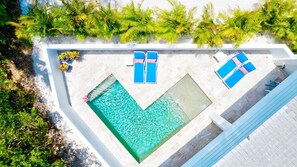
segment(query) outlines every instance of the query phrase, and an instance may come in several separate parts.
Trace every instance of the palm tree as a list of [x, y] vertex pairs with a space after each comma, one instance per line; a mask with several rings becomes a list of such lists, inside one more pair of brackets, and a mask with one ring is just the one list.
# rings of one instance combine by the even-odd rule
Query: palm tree
[[107, 7], [104, 6], [100, 6], [100, 8], [97, 13], [96, 11], [97, 19], [95, 19], [95, 25], [98, 31], [98, 36], [108, 40], [110, 40], [113, 36], [118, 34], [119, 32], [120, 27], [119, 20], [119, 14], [120, 16], [116, 5], [113, 9], [111, 6], [110, 1], [107, 5]]
[[212, 47], [217, 46], [215, 47], [222, 46], [223, 42], [223, 40], [219, 32], [219, 25], [216, 25], [214, 22], [214, 13], [213, 6], [212, 4], [208, 4], [208, 5], [204, 7], [202, 18], [202, 19], [194, 30], [194, 37], [193, 42], [195, 43], [200, 47], [205, 44]]
[[261, 12], [260, 10], [248, 11], [241, 11], [239, 7], [232, 12], [230, 17], [228, 14], [226, 14], [220, 13], [219, 15], [221, 19], [223, 19], [225, 23], [221, 25], [221, 33], [223, 38], [228, 41], [231, 42], [235, 43], [236, 48], [237, 47], [242, 43], [253, 37], [255, 34], [261, 31], [261, 24], [262, 20], [261, 16]]
[[193, 30], [193, 27], [195, 23], [194, 16], [195, 10], [196, 12], [196, 7], [195, 7], [191, 9], [187, 13], [185, 5], [182, 4], [176, 0], [168, 0], [168, 2], [172, 5], [173, 9], [171, 10], [161, 10], [159, 9], [157, 13], [156, 28], [156, 34], [155, 38], [158, 39], [162, 39], [166, 41], [166, 42], [173, 43], [177, 41], [182, 35], [191, 35]]
[[97, 36], [97, 34], [91, 30], [94, 26], [95, 18], [93, 14], [92, 13], [99, 9], [100, 4], [96, 2], [92, 1], [88, 3], [85, 2], [87, 1], [81, 0], [62, 0], [63, 4], [61, 8], [55, 8], [51, 14], [55, 19], [54, 20], [54, 25], [56, 30], [57, 30], [64, 35], [76, 35], [77, 39], [82, 40], [83, 40], [88, 36]]
[[149, 9], [143, 10], [141, 7], [143, 1], [136, 6], [134, 5], [133, 0], [132, 2], [123, 8], [121, 12], [120, 25], [120, 34], [119, 34], [121, 43], [122, 42], [126, 42], [137, 41], [142, 43], [148, 41], [148, 37], [153, 33], [155, 26], [154, 28], [154, 23], [152, 17], [152, 15], [153, 11]]
[[32, 8], [29, 11], [27, 16], [22, 16], [18, 19], [18, 23], [14, 22], [10, 22], [8, 23], [16, 27], [16, 36], [21, 39], [32, 42], [32, 38], [39, 35], [39, 36], [43, 37], [50, 36], [55, 36], [59, 33], [55, 30], [51, 28], [53, 28], [53, 18], [47, 13], [50, 11], [50, 7], [47, 5], [38, 5], [37, 0], [32, 4]]
[[297, 5], [295, 0], [266, 0], [262, 8], [261, 8], [263, 15], [264, 20], [262, 23], [263, 28], [267, 31], [272, 33], [276, 38], [280, 40], [280, 42], [285, 43], [291, 47], [293, 51], [297, 51], [297, 13], [296, 8], [297, 10]]

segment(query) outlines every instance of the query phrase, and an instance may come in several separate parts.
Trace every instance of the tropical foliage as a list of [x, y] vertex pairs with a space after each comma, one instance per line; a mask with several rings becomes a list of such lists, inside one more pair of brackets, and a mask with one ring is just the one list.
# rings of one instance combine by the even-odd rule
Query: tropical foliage
[[176, 0], [168, 0], [168, 2], [172, 5], [173, 9], [171, 10], [158, 10], [157, 12], [156, 27], [156, 33], [155, 35], [156, 39], [162, 39], [166, 41], [166, 42], [173, 43], [177, 41], [181, 36], [186, 35], [190, 35], [192, 34], [195, 22], [194, 18], [194, 14], [196, 10], [196, 7], [190, 9], [188, 13], [185, 6]]
[[238, 46], [246, 41], [251, 38], [253, 38], [255, 34], [261, 31], [261, 24], [262, 20], [260, 16], [261, 16], [261, 12], [260, 10], [250, 11], [242, 11], [238, 8], [232, 12], [230, 16], [227, 14], [220, 13], [220, 17], [224, 22], [225, 23], [221, 25], [221, 30], [220, 34], [221, 34], [223, 38], [229, 42], [235, 43], [235, 46]]
[[[0, 38], [5, 38], [6, 40], [5, 44], [0, 44], [0, 135], [0, 166], [64, 166], [64, 161], [57, 155], [55, 147], [52, 145], [56, 144], [49, 135], [49, 132], [53, 130], [51, 126], [41, 115], [42, 115], [40, 111], [34, 107], [36, 100], [36, 95], [32, 92], [24, 89], [24, 88], [20, 82], [13, 77], [17, 70], [10, 67], [14, 65], [12, 60], [14, 60], [23, 56], [19, 51], [20, 46], [19, 42], [13, 33], [15, 28], [6, 24], [0, 27]], [[19, 15], [18, 14], [18, 1], [8, 0], [2, 0], [1, 3], [5, 4], [5, 11], [11, 20], [15, 21]], [[41, 33], [39, 28], [37, 33]], [[22, 64], [19, 61], [18, 64]]]
[[118, 35], [120, 27], [119, 19], [120, 15], [119, 11], [118, 11], [117, 7], [112, 8], [110, 2], [109, 2], [106, 7], [101, 5], [99, 10], [96, 15], [99, 18], [97, 18], [95, 23], [97, 30], [94, 29], [95, 34], [97, 32], [99, 37], [103, 38], [104, 39], [109, 40], [114, 36]]
[[54, 36], [59, 35], [57, 31], [53, 29], [53, 18], [48, 13], [48, 5], [37, 5], [37, 4], [32, 6], [29, 11], [27, 16], [21, 16], [18, 23], [14, 22], [10, 22], [10, 24], [16, 27], [16, 35], [18, 38], [23, 40], [29, 43], [31, 43], [34, 36], [39, 36], [43, 37], [50, 36]]
[[215, 20], [214, 13], [214, 12], [212, 4], [209, 4], [205, 7], [204, 8], [202, 18], [199, 22], [199, 23], [195, 29], [193, 35], [193, 42], [195, 43], [200, 47], [205, 44], [209, 46], [216, 47], [222, 46], [223, 42], [223, 40], [221, 34], [222, 33], [219, 33], [220, 28], [219, 30], [220, 25], [214, 23], [214, 18]]
[[[212, 5], [208, 5], [204, 8], [202, 17], [198, 22], [194, 17], [195, 7], [187, 11], [185, 6], [176, 0], [167, 0], [172, 6], [172, 10], [162, 9], [157, 9], [153, 10], [140, 8], [142, 3], [136, 5], [132, 2], [121, 9], [116, 6], [111, 6], [110, 3], [103, 5], [97, 1], [75, 0], [63, 0], [62, 7], [33, 4], [32, 8], [27, 16], [22, 16], [17, 23], [11, 22], [17, 29], [16, 34], [19, 38], [31, 41], [32, 37], [38, 35], [42, 37], [48, 36], [67, 35], [75, 35], [80, 41], [89, 36], [102, 38], [109, 41], [112, 37], [119, 36], [120, 42], [131, 42], [133, 41], [142, 43], [148, 41], [150, 36], [154, 36], [156, 40], [162, 40], [169, 43], [173, 43], [183, 36], [193, 36], [193, 41], [199, 47], [205, 44], [214, 47], [220, 46], [224, 43], [233, 43], [238, 46], [252, 38], [258, 33], [270, 33], [282, 43], [286, 43], [292, 50], [297, 52], [297, 4], [295, 0], [267, 0], [260, 6], [256, 9], [249, 11], [243, 11], [239, 8], [231, 10], [226, 13], [219, 13], [218, 18], [214, 14]], [[221, 23], [216, 23], [217, 19], [221, 20]]]
[[98, 36], [96, 32], [96, 31], [93, 30], [97, 27], [93, 24], [96, 22], [95, 11], [99, 8], [99, 4], [93, 1], [89, 2], [90, 3], [85, 3], [85, 1], [79, 0], [62, 0], [63, 4], [61, 8], [54, 7], [50, 10], [52, 10], [49, 15], [50, 15], [54, 18], [53, 21], [54, 29], [58, 29], [60, 33], [67, 35], [76, 35], [77, 39], [82, 40], [83, 40], [88, 36]]
[[9, 16], [6, 10], [6, 5], [2, 3], [4, 3], [5, 2], [1, 2], [0, 5], [0, 18], [1, 18], [0, 22], [0, 26], [4, 26], [10, 18], [9, 17]]
[[137, 41], [142, 43], [147, 42], [149, 36], [153, 33], [155, 28], [154, 26], [154, 22], [152, 18], [152, 15], [153, 11], [149, 9], [143, 10], [141, 7], [142, 2], [135, 6], [133, 2], [132, 0], [132, 2], [123, 8], [121, 14], [120, 21], [121, 19], [120, 26], [120, 35], [119, 33], [120, 38], [120, 42], [126, 42]]
[[68, 51], [66, 52], [62, 52], [58, 57], [59, 60], [64, 60], [68, 58], [72, 60], [77, 60], [80, 56], [80, 52], [78, 51]]
[[261, 9], [263, 14], [263, 17], [266, 19], [262, 22], [262, 26], [265, 31], [268, 32], [272, 33], [276, 38], [280, 40], [280, 42], [285, 43], [291, 47], [296, 53], [297, 49], [297, 4], [295, 0], [267, 0], [264, 4]]
[[37, 110], [33, 106], [35, 99], [34, 95], [25, 91], [14, 83], [9, 79], [10, 73], [6, 69], [7, 61], [2, 61], [0, 67], [0, 134], [1, 132], [0, 141], [0, 166], [50, 166], [52, 165], [63, 166], [63, 162], [61, 159], [54, 155], [50, 148], [52, 143], [50, 139], [47, 136], [49, 129], [47, 122], [40, 117]]

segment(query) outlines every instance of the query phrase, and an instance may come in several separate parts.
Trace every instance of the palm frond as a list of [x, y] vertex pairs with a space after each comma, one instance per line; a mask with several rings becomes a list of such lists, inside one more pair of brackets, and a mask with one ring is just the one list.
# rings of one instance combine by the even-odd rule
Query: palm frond
[[186, 6], [180, 3], [176, 0], [168, 0], [168, 2], [172, 5], [173, 9], [171, 10], [160, 10], [157, 12], [156, 29], [156, 33], [155, 38], [157, 39], [161, 39], [171, 43], [175, 42], [183, 35], [191, 35], [193, 31], [193, 27], [195, 22], [194, 18], [194, 14], [196, 10], [196, 7], [192, 8], [188, 13], [186, 10]]

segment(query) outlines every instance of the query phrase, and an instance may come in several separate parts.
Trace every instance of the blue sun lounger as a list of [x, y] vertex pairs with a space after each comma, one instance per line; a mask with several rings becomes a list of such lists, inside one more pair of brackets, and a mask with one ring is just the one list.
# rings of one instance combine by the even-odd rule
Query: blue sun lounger
[[255, 70], [256, 69], [254, 65], [250, 62], [247, 63], [243, 65], [243, 66], [239, 68], [228, 78], [224, 81], [223, 79], [223, 81], [228, 88], [230, 89], [240, 81], [246, 74], [251, 72]]
[[216, 74], [222, 79], [223, 79], [238, 66], [242, 63], [243, 63], [248, 60], [248, 59], [244, 52], [241, 52], [239, 53], [228, 61], [228, 62], [223, 65], [220, 69], [216, 71]]
[[157, 79], [157, 66], [158, 56], [158, 52], [150, 51], [147, 52], [146, 67], [146, 83], [156, 83]]
[[144, 76], [145, 60], [145, 53], [140, 51], [135, 51], [134, 54], [134, 83], [144, 83]]

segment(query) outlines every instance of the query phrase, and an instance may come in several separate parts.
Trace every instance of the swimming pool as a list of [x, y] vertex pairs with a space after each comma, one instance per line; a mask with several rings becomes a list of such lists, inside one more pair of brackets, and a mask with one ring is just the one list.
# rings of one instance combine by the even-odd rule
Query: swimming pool
[[111, 75], [88, 94], [88, 99], [87, 103], [97, 115], [129, 152], [139, 163], [143, 160], [178, 131], [192, 119], [188, 117], [187, 113], [185, 113], [178, 103], [176, 103], [172, 93], [165, 93], [157, 100], [146, 109], [142, 110], [141, 108], [120, 83], [113, 75]]

